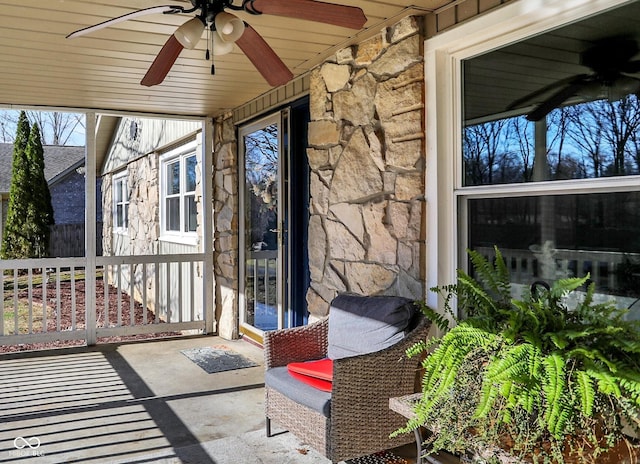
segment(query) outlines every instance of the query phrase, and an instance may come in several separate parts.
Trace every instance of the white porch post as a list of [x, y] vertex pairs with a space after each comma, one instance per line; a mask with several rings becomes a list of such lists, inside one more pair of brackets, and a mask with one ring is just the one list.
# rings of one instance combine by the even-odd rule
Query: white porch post
[[207, 118], [203, 123], [202, 158], [202, 181], [203, 221], [202, 232], [203, 242], [202, 251], [204, 255], [203, 268], [203, 294], [202, 299], [205, 322], [205, 333], [214, 333], [217, 329], [217, 325], [215, 320], [214, 281], [213, 250], [213, 203], [212, 172], [213, 144], [213, 122], [212, 118]]
[[95, 345], [97, 341], [96, 332], [96, 115], [93, 111], [85, 114], [86, 133], [85, 170], [85, 285], [85, 314], [87, 345]]

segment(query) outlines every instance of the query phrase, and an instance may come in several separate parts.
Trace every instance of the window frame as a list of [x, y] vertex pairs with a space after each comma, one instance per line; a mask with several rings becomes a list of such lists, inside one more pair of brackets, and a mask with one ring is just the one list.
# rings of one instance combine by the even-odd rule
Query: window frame
[[[426, 267], [427, 288], [455, 283], [457, 267], [467, 270], [464, 248], [468, 242], [466, 200], [476, 198], [502, 197], [506, 195], [531, 196], [573, 193], [592, 193], [639, 190], [638, 176], [506, 184], [463, 187], [462, 130], [462, 61], [592, 15], [630, 3], [635, 0], [548, 0], [543, 8], [536, 2], [512, 2], [484, 15], [425, 41], [425, 58], [427, 169], [426, 196], [427, 204], [438, 205], [427, 209], [426, 226], [429, 239]], [[434, 292], [427, 292], [427, 303], [433, 307], [442, 307], [442, 300]]]
[[[128, 173], [126, 170], [113, 175], [112, 190], [113, 191], [112, 200], [113, 212], [112, 210], [113, 224], [113, 233], [124, 235], [128, 235], [129, 221], [129, 207], [130, 201], [129, 188]], [[122, 205], [124, 209], [124, 224], [119, 224], [118, 209], [118, 205]], [[122, 194], [122, 201], [118, 201], [117, 192], [119, 189]]]
[[[160, 239], [162, 240], [193, 245], [197, 244], [197, 229], [192, 231], [187, 230], [186, 211], [186, 199], [192, 196], [196, 199], [198, 187], [202, 180], [198, 178], [198, 167], [200, 164], [200, 159], [197, 141], [192, 141], [160, 156], [159, 161], [159, 176], [160, 184], [158, 189], [160, 206]], [[167, 204], [168, 197], [178, 198], [180, 230], [169, 230], [167, 226], [168, 219]], [[179, 193], [169, 195], [167, 183], [168, 180], [167, 171], [168, 166], [177, 162], [179, 166]], [[196, 178], [194, 190], [185, 191], [185, 186], [187, 182], [186, 175], [186, 160], [193, 157], [196, 161]]]

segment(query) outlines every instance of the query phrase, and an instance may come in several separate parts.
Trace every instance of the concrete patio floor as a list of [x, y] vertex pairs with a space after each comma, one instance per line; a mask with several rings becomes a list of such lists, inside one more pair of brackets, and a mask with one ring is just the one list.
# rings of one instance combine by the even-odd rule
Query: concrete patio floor
[[[265, 438], [263, 406], [263, 355], [261, 349], [245, 341], [227, 341], [213, 336], [180, 339], [0, 355], [0, 462], [57, 463], [97, 463], [101, 464], [134, 463], [254, 464], [326, 464], [330, 462], [289, 433], [283, 433], [271, 438]], [[213, 374], [209, 374], [185, 356], [180, 350], [210, 346], [225, 346], [255, 362], [257, 366]]]

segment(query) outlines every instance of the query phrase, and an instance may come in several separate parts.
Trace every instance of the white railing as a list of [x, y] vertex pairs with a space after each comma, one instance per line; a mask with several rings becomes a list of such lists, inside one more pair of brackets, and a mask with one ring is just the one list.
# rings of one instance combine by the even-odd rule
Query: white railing
[[[3, 290], [3, 299], [0, 303], [0, 345], [8, 345], [75, 340], [79, 341], [107, 337], [155, 333], [177, 335], [186, 330], [205, 330], [205, 324], [202, 301], [203, 291], [202, 267], [204, 254], [187, 254], [181, 255], [96, 257], [96, 304], [92, 309], [85, 306], [85, 272], [86, 260], [82, 258], [64, 258], [13, 260], [0, 260], [0, 286]], [[97, 321], [87, 328], [85, 321]]]
[[50, 342], [58, 340], [81, 340], [86, 338], [85, 315], [83, 311], [79, 314], [77, 302], [78, 289], [75, 284], [77, 273], [83, 272], [85, 261], [81, 258], [62, 259], [0, 260], [0, 286], [3, 290], [3, 298], [0, 308], [0, 344], [17, 344], [33, 342]]
[[[608, 295], [616, 295], [621, 287], [622, 279], [620, 269], [621, 265], [631, 262], [640, 263], [640, 253], [629, 253], [583, 250], [571, 250], [547, 247], [533, 247], [529, 250], [523, 249], [500, 249], [510, 273], [512, 283], [525, 285], [527, 287], [537, 280], [553, 281], [557, 279], [569, 277], [582, 277], [589, 273], [591, 279], [596, 285], [596, 292], [606, 299]], [[484, 256], [490, 258], [494, 257], [494, 249], [489, 247], [477, 247], [476, 250]], [[616, 298], [623, 307], [632, 303], [635, 297], [623, 297]]]
[[[202, 309], [202, 254], [175, 255], [124, 256], [96, 257], [97, 264], [103, 268], [105, 279], [110, 285], [104, 286], [105, 291], [109, 290], [116, 293], [116, 308], [111, 307], [110, 302], [114, 299], [104, 295], [104, 306], [97, 308], [97, 337], [182, 330], [204, 330], [204, 315]], [[128, 308], [124, 308], [123, 295], [134, 296], [128, 299]], [[130, 315], [140, 313], [137, 321]], [[130, 317], [124, 317], [125, 311]], [[138, 312], [134, 311], [138, 304]], [[106, 317], [111, 313], [112, 317]]]
[[277, 311], [277, 263], [278, 251], [266, 250], [268, 251], [255, 251], [250, 253], [246, 263], [245, 280], [245, 292], [247, 311], [247, 322], [253, 326], [262, 330], [270, 330], [278, 328]]

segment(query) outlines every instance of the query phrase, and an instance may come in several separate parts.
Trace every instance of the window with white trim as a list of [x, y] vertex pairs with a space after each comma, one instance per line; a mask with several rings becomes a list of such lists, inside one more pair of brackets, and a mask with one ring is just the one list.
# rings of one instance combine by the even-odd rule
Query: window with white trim
[[453, 248], [453, 263], [446, 275], [430, 276], [431, 284], [449, 284], [455, 277], [453, 267], [469, 268], [465, 250], [471, 248], [491, 257], [495, 244], [506, 258], [515, 288], [526, 289], [536, 280], [553, 281], [564, 277], [589, 275], [601, 299], [615, 299], [620, 306], [632, 307], [640, 296], [640, 134], [640, 77], [622, 72], [600, 77], [594, 69], [615, 53], [624, 55], [622, 42], [610, 42], [617, 37], [632, 37], [628, 60], [634, 60], [640, 35], [619, 18], [640, 20], [640, 2], [581, 0], [572, 2], [550, 1], [533, 15], [521, 4], [513, 4], [449, 35], [426, 43], [427, 70], [431, 62], [438, 69], [426, 77], [443, 83], [447, 96], [430, 94], [439, 103], [429, 110], [439, 116], [428, 132], [438, 140], [429, 156], [438, 163], [438, 176], [446, 176], [449, 191], [440, 177], [439, 186], [431, 189], [431, 201], [436, 200], [439, 208], [436, 246]]
[[161, 200], [161, 221], [163, 234], [177, 236], [194, 236], [197, 229], [197, 208], [195, 196], [197, 181], [197, 156], [193, 149], [193, 144], [189, 144], [189, 150], [185, 146], [179, 152], [174, 151], [161, 158], [161, 186], [160, 190]]
[[127, 173], [124, 172], [113, 177], [113, 226], [114, 232], [121, 233], [126, 233], [128, 228], [129, 200], [129, 195]]

